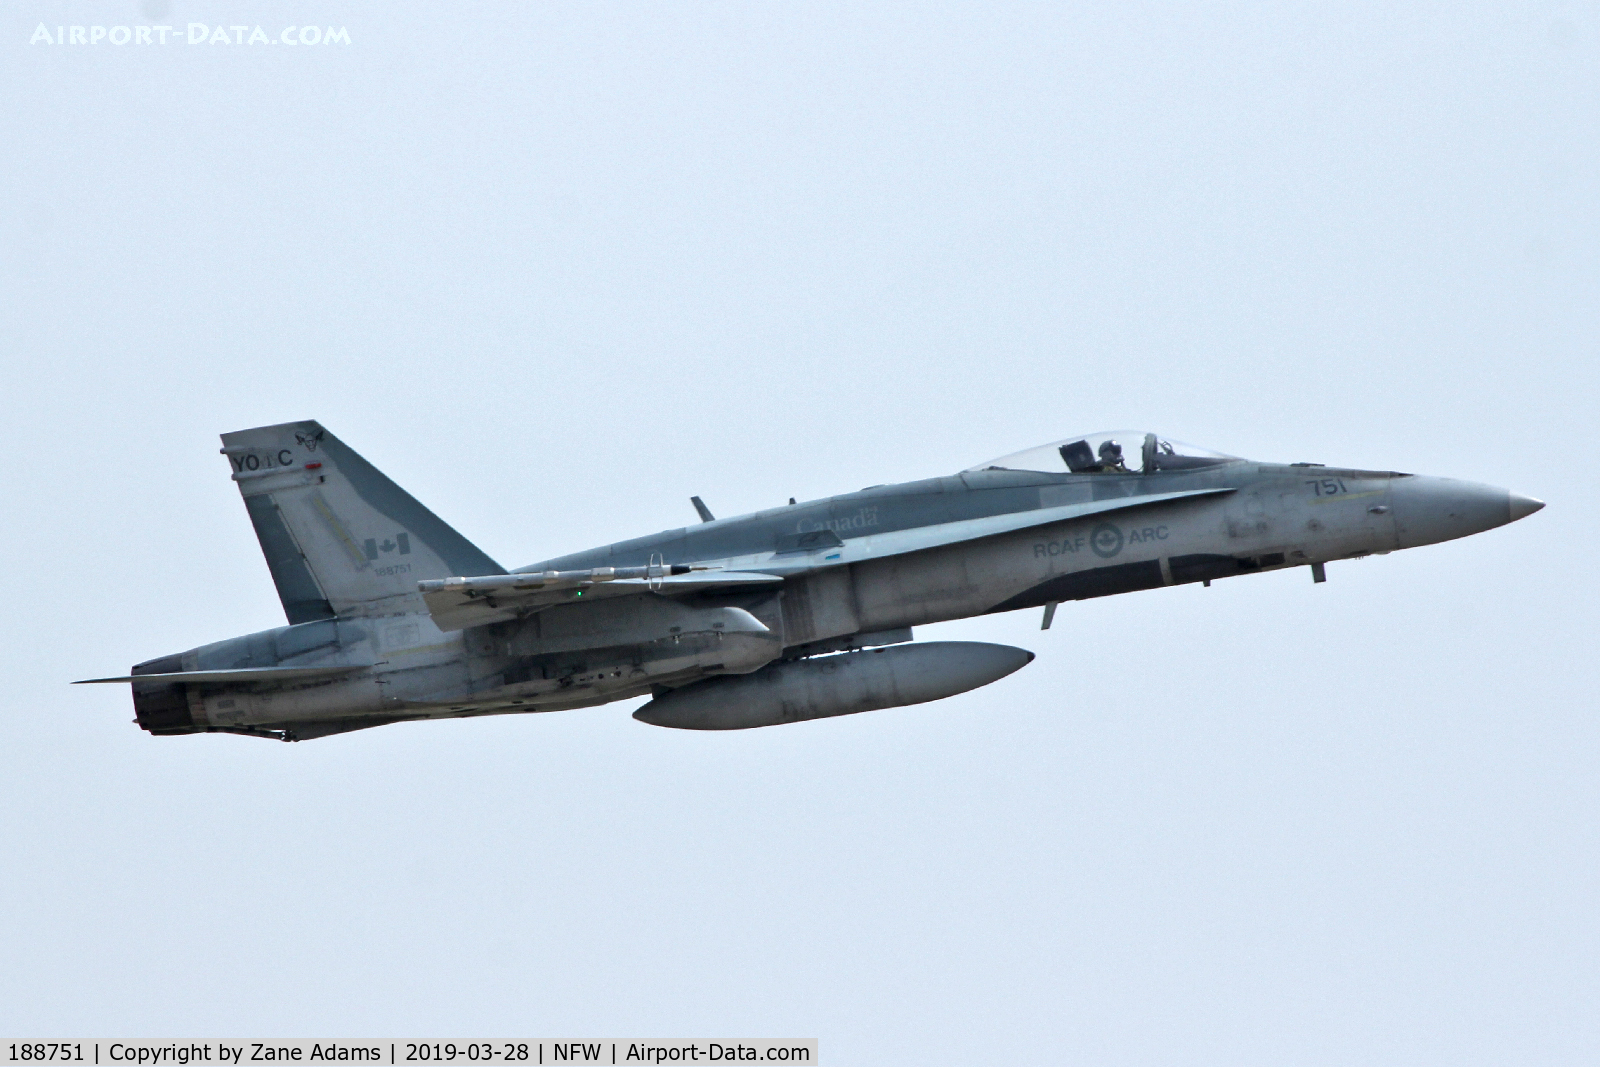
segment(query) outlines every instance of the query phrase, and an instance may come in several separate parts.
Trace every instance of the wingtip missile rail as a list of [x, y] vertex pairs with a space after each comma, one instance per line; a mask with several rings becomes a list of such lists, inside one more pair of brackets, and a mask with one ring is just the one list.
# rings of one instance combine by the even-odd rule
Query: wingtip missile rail
[[418, 582], [418, 590], [424, 594], [445, 591], [458, 592], [469, 596], [489, 594], [511, 590], [534, 590], [583, 586], [620, 580], [650, 580], [715, 569], [709, 566], [676, 564], [666, 565], [657, 564], [631, 567], [601, 567], [573, 570], [552, 570], [471, 577], [449, 577]]

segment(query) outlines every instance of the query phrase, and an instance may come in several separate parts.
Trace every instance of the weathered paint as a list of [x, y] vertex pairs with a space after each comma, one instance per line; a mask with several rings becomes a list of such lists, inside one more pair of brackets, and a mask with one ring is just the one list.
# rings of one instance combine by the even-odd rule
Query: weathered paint
[[[942, 621], [1385, 552], [1489, 529], [1537, 510], [1540, 503], [1485, 486], [1385, 472], [1219, 460], [1210, 465], [1140, 474], [974, 470], [709, 521], [542, 561], [521, 571], [582, 571], [608, 567], [666, 568], [686, 574], [676, 591], [650, 579], [587, 589], [582, 581], [496, 611], [492, 624], [440, 630], [418, 591], [418, 581], [506, 574], [497, 564], [318, 424], [306, 421], [224, 435], [225, 449], [291, 624], [139, 664], [133, 674], [341, 666], [354, 670], [293, 679], [231, 683], [133, 681], [138, 722], [152, 733], [230, 732], [303, 739], [407, 719], [570, 709], [680, 689], [708, 679], [750, 674], [780, 660], [853, 647], [852, 640]], [[764, 568], [773, 576], [714, 584], [714, 576]]]

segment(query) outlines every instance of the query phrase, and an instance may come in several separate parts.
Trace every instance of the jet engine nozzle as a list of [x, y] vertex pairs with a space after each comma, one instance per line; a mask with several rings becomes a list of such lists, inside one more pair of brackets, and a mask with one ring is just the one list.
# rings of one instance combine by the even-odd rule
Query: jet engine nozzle
[[[173, 735], [200, 732], [200, 728], [195, 725], [189, 704], [187, 687], [183, 684], [135, 682], [131, 689], [137, 724], [153, 735]], [[181, 655], [172, 655], [145, 662], [134, 666], [131, 672], [133, 676], [170, 673], [183, 670]]]
[[932, 642], [893, 646], [769, 665], [750, 674], [709, 679], [663, 694], [637, 710], [633, 717], [648, 724], [681, 729], [712, 730], [747, 729], [921, 703], [945, 698], [997, 681], [1031, 662], [1034, 653], [1010, 646], [969, 642]]
[[1444, 478], [1421, 476], [1395, 478], [1391, 487], [1391, 502], [1394, 514], [1399, 548], [1411, 548], [1472, 535], [1524, 518], [1543, 507], [1543, 502], [1493, 486]]

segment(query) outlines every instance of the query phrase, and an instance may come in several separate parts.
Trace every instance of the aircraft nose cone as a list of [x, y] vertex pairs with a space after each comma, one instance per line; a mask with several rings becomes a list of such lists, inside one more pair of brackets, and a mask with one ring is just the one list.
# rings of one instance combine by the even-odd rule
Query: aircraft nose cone
[[1392, 498], [1399, 548], [1408, 548], [1464, 537], [1503, 525], [1537, 511], [1543, 504], [1532, 498], [1520, 496], [1502, 488], [1444, 478], [1410, 476], [1394, 480], [1392, 487]]
[[1510, 493], [1510, 521], [1517, 521], [1542, 509], [1546, 505], [1542, 500], [1515, 493]]

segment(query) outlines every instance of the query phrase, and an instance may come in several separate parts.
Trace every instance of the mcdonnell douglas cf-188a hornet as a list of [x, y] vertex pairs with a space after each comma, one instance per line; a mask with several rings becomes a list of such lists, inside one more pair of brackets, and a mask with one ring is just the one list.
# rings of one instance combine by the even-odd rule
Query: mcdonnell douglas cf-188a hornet
[[912, 642], [913, 626], [1023, 608], [1041, 608], [1046, 629], [1061, 602], [1303, 566], [1320, 582], [1327, 562], [1459, 538], [1520, 519], [1543, 507], [1540, 501], [1486, 485], [1402, 473], [1248, 461], [1135, 430], [1071, 437], [950, 474], [717, 520], [696, 496], [701, 523], [541, 562], [509, 573], [316, 422], [304, 421], [223, 434], [226, 455], [290, 624], [140, 663], [128, 677], [91, 680], [131, 683], [137, 723], [152, 734], [229, 733], [298, 741], [407, 720], [571, 709], [648, 696], [633, 716], [647, 724], [688, 729], [743, 729], [922, 703], [995, 682], [1033, 660], [1028, 650], [980, 642]]

